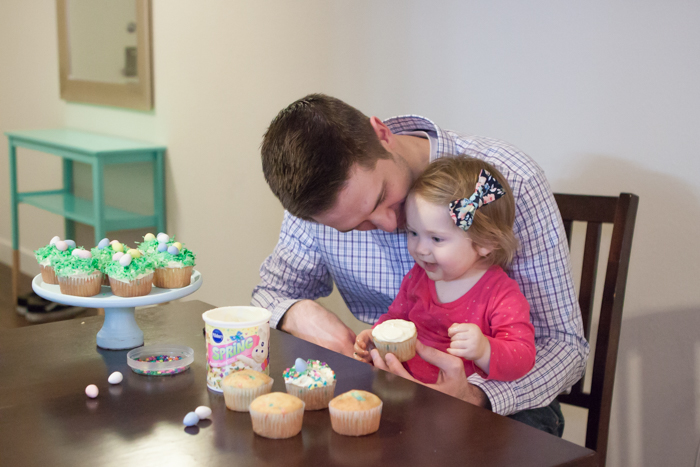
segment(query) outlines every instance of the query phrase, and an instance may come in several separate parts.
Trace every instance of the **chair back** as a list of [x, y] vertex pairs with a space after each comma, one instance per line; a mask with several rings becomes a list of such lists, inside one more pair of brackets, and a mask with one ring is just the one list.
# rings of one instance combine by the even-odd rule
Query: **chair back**
[[633, 194], [623, 193], [615, 197], [562, 194], [554, 193], [564, 224], [568, 241], [571, 248], [572, 225], [575, 221], [587, 223], [583, 251], [583, 257], [578, 301], [580, 305], [586, 339], [591, 342], [590, 336], [602, 225], [608, 223], [613, 226], [602, 295], [598, 328], [595, 344], [590, 393], [584, 392], [584, 377], [573, 386], [570, 394], [562, 394], [558, 398], [561, 402], [588, 409], [588, 414], [585, 445], [596, 452], [599, 465], [604, 466], [606, 460], [612, 399], [624, 298], [633, 235], [639, 198]]

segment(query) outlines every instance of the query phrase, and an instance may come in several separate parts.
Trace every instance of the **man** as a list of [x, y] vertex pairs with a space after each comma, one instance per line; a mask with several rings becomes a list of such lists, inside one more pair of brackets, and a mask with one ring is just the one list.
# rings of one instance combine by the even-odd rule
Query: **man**
[[[561, 436], [564, 419], [554, 398], [581, 378], [590, 349], [583, 335], [580, 312], [571, 278], [568, 247], [561, 220], [553, 195], [541, 168], [522, 152], [500, 141], [442, 130], [424, 117], [412, 116], [395, 117], [384, 122], [375, 117], [370, 118], [338, 99], [314, 93], [291, 104], [273, 120], [264, 137], [261, 152], [266, 181], [286, 209], [278, 245], [261, 267], [261, 283], [254, 290], [252, 304], [272, 310], [272, 325], [294, 335], [350, 356], [356, 335], [334, 315], [313, 300], [331, 293], [334, 281], [352, 313], [363, 322], [374, 323], [396, 297], [402, 278], [415, 263], [407, 251], [402, 207], [412, 183], [434, 159], [463, 153], [492, 163], [507, 178], [516, 199], [515, 233], [521, 246], [508, 271], [529, 301], [536, 338], [537, 361], [531, 373], [514, 382], [487, 381], [475, 374], [466, 379], [461, 362], [456, 357], [419, 345], [417, 350], [423, 358], [441, 368], [440, 378], [433, 387], [472, 403], [525, 422]], [[396, 358], [382, 359], [373, 351], [376, 366], [410, 378]]]

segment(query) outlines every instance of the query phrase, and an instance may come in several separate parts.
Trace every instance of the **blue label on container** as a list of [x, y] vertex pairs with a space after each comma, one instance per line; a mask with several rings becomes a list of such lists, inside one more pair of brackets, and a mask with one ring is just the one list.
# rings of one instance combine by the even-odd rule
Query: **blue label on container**
[[221, 343], [223, 339], [223, 335], [221, 331], [218, 329], [214, 329], [212, 332], [212, 336], [213, 340], [217, 343]]

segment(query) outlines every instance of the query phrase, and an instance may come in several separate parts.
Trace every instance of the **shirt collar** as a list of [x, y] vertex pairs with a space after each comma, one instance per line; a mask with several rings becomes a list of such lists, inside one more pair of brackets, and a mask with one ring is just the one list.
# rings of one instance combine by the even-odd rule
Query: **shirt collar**
[[389, 118], [383, 121], [394, 134], [401, 134], [416, 131], [422, 131], [428, 134], [431, 144], [431, 162], [445, 155], [457, 155], [456, 148], [453, 139], [449, 137], [447, 133], [430, 120], [426, 118], [416, 115], [406, 115]]

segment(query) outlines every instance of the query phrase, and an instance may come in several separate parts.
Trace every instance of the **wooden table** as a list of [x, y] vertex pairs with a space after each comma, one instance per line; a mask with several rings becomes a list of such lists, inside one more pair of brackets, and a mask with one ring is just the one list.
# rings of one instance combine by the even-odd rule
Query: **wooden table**
[[[270, 374], [275, 380], [273, 390], [284, 391], [282, 373], [297, 357], [321, 359], [334, 368], [338, 379], [336, 395], [351, 389], [369, 389], [385, 401], [379, 432], [359, 438], [341, 436], [332, 431], [327, 410], [305, 413], [302, 434], [286, 440], [270, 440], [253, 434], [249, 414], [227, 411], [222, 395], [206, 389], [205, 346], [201, 313], [213, 307], [195, 300], [137, 311], [137, 320], [144, 331], [146, 343], [183, 343], [195, 349], [195, 360], [189, 370], [179, 375], [163, 377], [143, 376], [132, 373], [126, 363], [126, 351], [107, 351], [96, 348], [95, 335], [103, 323], [99, 316], [0, 332], [0, 464], [11, 466], [73, 466], [198, 465], [351, 466], [394, 465], [555, 466], [595, 466], [592, 451], [398, 377], [272, 329]], [[212, 419], [190, 428], [183, 427], [182, 418], [201, 404], [213, 408]], [[87, 384], [96, 384], [101, 391], [98, 399], [88, 399], [83, 392]], [[122, 371], [125, 381], [112, 387], [106, 381], [112, 371]]]

